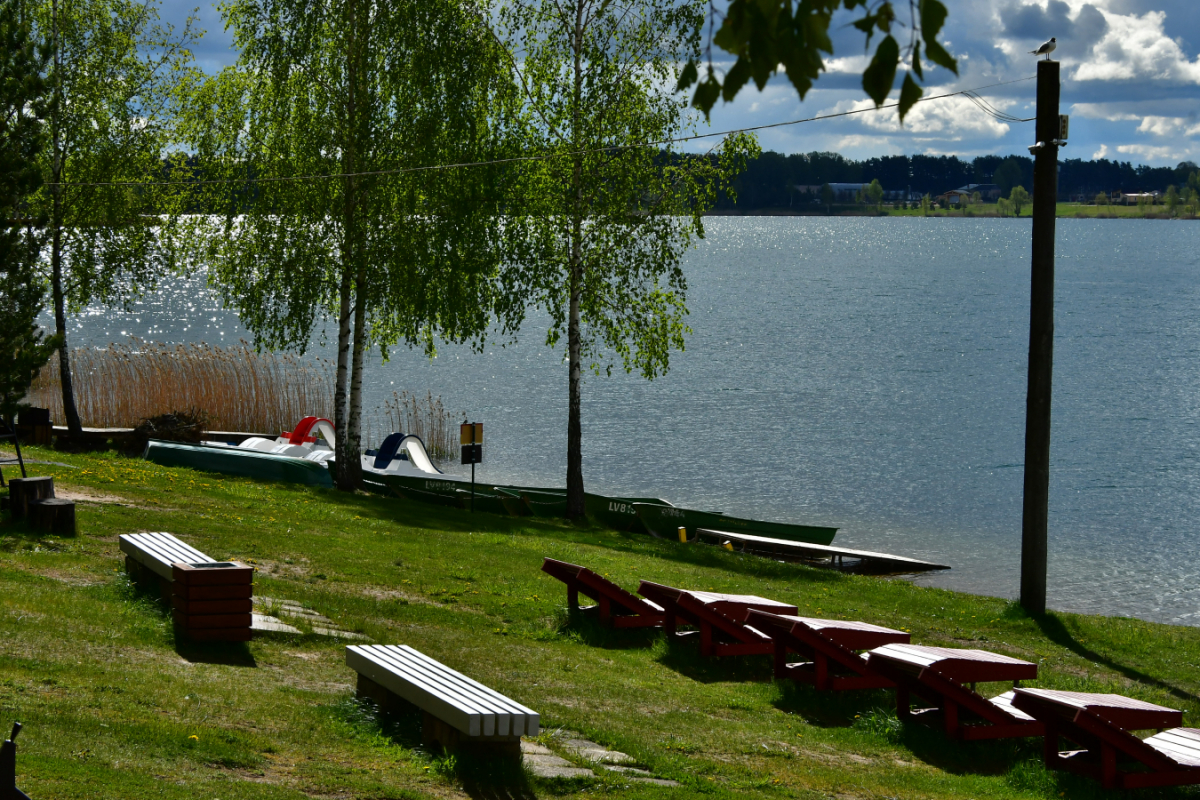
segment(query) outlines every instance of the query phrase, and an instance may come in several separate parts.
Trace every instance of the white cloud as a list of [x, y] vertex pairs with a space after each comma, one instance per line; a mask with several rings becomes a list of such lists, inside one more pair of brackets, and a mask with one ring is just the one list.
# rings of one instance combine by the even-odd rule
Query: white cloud
[[[904, 133], [959, 141], [965, 137], [1000, 138], [1009, 132], [1010, 126], [985, 113], [965, 98], [960, 96], [921, 102], [911, 108], [901, 127], [896, 108], [866, 111], [859, 116], [859, 121], [869, 129], [898, 134]], [[874, 109], [873, 101], [865, 100], [842, 101], [832, 108], [823, 110], [822, 114]], [[994, 100], [992, 104], [1002, 110], [1014, 104], [1014, 101]]]
[[1147, 159], [1168, 162], [1177, 162], [1187, 159], [1189, 155], [1188, 150], [1181, 151], [1171, 147], [1163, 146], [1155, 146], [1140, 144], [1130, 144], [1117, 146], [1118, 152], [1127, 155], [1133, 155]]
[[1085, 118], [1112, 121], [1130, 121], [1142, 119], [1140, 115], [1116, 110], [1110, 104], [1100, 103], [1074, 103], [1071, 108], [1071, 114]]
[[1165, 12], [1151, 11], [1142, 16], [1118, 14], [1101, 10], [1108, 23], [1108, 29], [1103, 38], [1092, 47], [1089, 57], [1078, 64], [1072, 77], [1078, 81], [1099, 80], [1107, 81], [1145, 79], [1200, 84], [1200, 58], [1191, 61], [1178, 44], [1164, 32]]
[[1193, 119], [1181, 117], [1146, 116], [1136, 130], [1143, 133], [1151, 133], [1158, 136], [1191, 136], [1200, 135], [1200, 123]]
[[1092, 160], [1098, 160], [1107, 158], [1109, 150], [1107, 144], [1102, 144], [1099, 149], [1092, 156]]

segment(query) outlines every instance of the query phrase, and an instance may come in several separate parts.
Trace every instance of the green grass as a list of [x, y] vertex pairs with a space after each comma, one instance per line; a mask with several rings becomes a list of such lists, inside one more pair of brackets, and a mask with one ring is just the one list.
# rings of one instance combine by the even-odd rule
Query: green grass
[[[566, 619], [564, 587], [538, 570], [543, 556], [583, 563], [632, 590], [641, 578], [687, 587], [761, 595], [798, 604], [802, 614], [865, 620], [912, 631], [915, 642], [985, 648], [1039, 662], [1042, 687], [1115, 691], [1200, 714], [1200, 631], [1124, 619], [1055, 614], [1034, 620], [1003, 600], [915, 587], [907, 582], [841, 574], [591, 527], [466, 513], [362, 495], [351, 496], [165, 468], [111, 454], [74, 455], [30, 448], [29, 457], [68, 463], [75, 468], [35, 465], [63, 490], [119, 498], [119, 502], [80, 504], [78, 537], [45, 537], [8, 521], [0, 523], [0, 727], [20, 719], [19, 785], [33, 798], [346, 798], [485, 797], [1042, 798], [1107, 796], [1088, 781], [1044, 771], [1038, 741], [949, 744], [938, 733], [898, 724], [887, 692], [821, 693], [773, 680], [767, 657], [703, 660], [691, 644], [670, 643], [654, 632], [615, 633]], [[592, 781], [552, 781], [421, 751], [413, 719], [389, 719], [355, 698], [341, 643], [309, 635], [262, 638], [246, 646], [198, 646], [175, 641], [165, 607], [130, 584], [121, 568], [116, 536], [144, 530], [168, 530], [214, 557], [247, 560], [259, 567], [255, 593], [300, 602], [379, 643], [407, 643], [541, 712], [545, 729], [570, 728], [634, 756], [640, 764], [683, 785], [676, 789], [628, 783], [615, 774]], [[1166, 790], [1141, 797], [1195, 797], [1188, 790]]]

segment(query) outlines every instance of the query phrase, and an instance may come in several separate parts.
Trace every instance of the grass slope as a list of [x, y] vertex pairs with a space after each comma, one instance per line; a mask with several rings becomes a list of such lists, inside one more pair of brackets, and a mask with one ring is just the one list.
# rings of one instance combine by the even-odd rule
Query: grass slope
[[[19, 785], [33, 798], [183, 798], [652, 797], [1043, 798], [1105, 796], [1088, 781], [1044, 771], [1038, 741], [950, 744], [935, 733], [898, 724], [887, 691], [828, 695], [773, 681], [767, 657], [705, 661], [690, 644], [669, 644], [653, 631], [616, 634], [566, 620], [564, 587], [538, 570], [544, 555], [585, 564], [630, 589], [642, 578], [686, 587], [762, 595], [798, 604], [802, 614], [859, 619], [911, 630], [915, 642], [995, 650], [1040, 663], [1039, 686], [1120, 693], [1200, 713], [1200, 631], [1133, 620], [1056, 614], [1033, 620], [1002, 600], [914, 587], [904, 581], [852, 576], [554, 521], [505, 518], [170, 469], [111, 454], [69, 455], [30, 448], [29, 456], [72, 466], [36, 465], [60, 490], [104, 499], [79, 506], [76, 539], [49, 538], [6, 520], [0, 527], [0, 727], [20, 719]], [[380, 643], [407, 643], [541, 712], [545, 729], [570, 728], [629, 754], [680, 789], [634, 784], [615, 772], [591, 781], [550, 781], [421, 752], [414, 720], [386, 718], [353, 697], [353, 675], [343, 664], [343, 643], [310, 635], [274, 636], [243, 646], [197, 646], [175, 641], [166, 608], [127, 582], [117, 553], [119, 533], [167, 530], [216, 558], [237, 558], [257, 565], [256, 594], [297, 601]], [[1145, 797], [1196, 796], [1187, 789], [1142, 793]]]

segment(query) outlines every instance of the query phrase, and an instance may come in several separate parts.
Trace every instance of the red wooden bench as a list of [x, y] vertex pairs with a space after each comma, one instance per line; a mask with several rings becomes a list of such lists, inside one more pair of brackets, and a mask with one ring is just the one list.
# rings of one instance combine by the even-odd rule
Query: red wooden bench
[[[905, 644], [891, 644], [871, 650], [867, 657], [870, 668], [897, 683], [897, 715], [903, 720], [940, 718], [947, 736], [964, 740], [1041, 736], [1045, 732], [1042, 724], [1024, 712], [1012, 706], [1012, 691], [988, 700], [974, 690], [975, 683], [1011, 681], [1015, 687], [1018, 681], [1037, 678], [1037, 665], [1012, 657], [980, 650], [947, 648]], [[935, 703], [935, 707], [915, 710], [910, 707], [913, 693]], [[966, 712], [974, 719], [962, 720], [962, 712]]]
[[[602, 624], [617, 628], [657, 627], [663, 624], [664, 613], [662, 607], [628, 592], [609, 580], [584, 567], [545, 557], [541, 570], [567, 584], [568, 593], [568, 605], [570, 609], [587, 611], [594, 608]], [[597, 605], [579, 609], [579, 593], [596, 601]]]
[[[866, 658], [857, 652], [895, 643], [908, 644], [911, 634], [863, 622], [819, 619], [774, 614], [752, 609], [749, 613], [748, 622], [774, 640], [775, 676], [813, 684], [819, 690], [841, 690], [889, 688], [895, 685], [893, 681], [871, 669]], [[810, 660], [802, 663], [786, 663], [789, 652], [795, 652]]]
[[755, 596], [723, 594], [684, 590], [642, 580], [638, 593], [664, 608], [664, 629], [671, 636], [687, 635], [696, 631], [681, 634], [677, 629], [681, 623], [695, 627], [699, 632], [701, 653], [706, 656], [752, 655], [760, 654], [767, 655], [774, 653], [774, 643], [770, 637], [745, 622], [751, 609], [757, 609], [782, 614], [795, 614], [799, 610], [794, 606]]
[[[1072, 771], [1099, 780], [1105, 788], [1136, 788], [1200, 783], [1200, 729], [1175, 727], [1183, 722], [1181, 711], [1113, 694], [1099, 694], [1033, 689], [1017, 689], [1012, 704], [1042, 722], [1045, 727], [1044, 759], [1047, 768]], [[1059, 740], [1062, 736], [1084, 747], [1080, 750], [1059, 752]], [[1144, 740], [1132, 735], [1131, 730], [1159, 729], [1159, 733]]]

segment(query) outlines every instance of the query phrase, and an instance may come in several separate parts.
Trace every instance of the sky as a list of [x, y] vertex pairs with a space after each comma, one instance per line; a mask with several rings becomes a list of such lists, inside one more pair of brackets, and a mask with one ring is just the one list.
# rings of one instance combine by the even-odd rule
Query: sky
[[[975, 88], [992, 106], [1021, 119], [1035, 116], [1035, 80], [998, 85], [1036, 75], [1036, 57], [1027, 53], [1053, 35], [1059, 44], [1053, 57], [1062, 63], [1061, 112], [1071, 116], [1069, 145], [1060, 151], [1060, 159], [1107, 159], [1172, 167], [1187, 159], [1200, 164], [1200, 0], [944, 0], [950, 13], [940, 39], [959, 60], [959, 74], [926, 67], [927, 96]], [[1033, 124], [998, 121], [961, 96], [918, 104], [901, 127], [893, 111], [870, 112], [839, 119], [804, 123], [759, 132], [762, 149], [786, 153], [830, 151], [855, 159], [904, 154], [956, 155], [967, 159], [986, 154], [1027, 154], [1034, 135]], [[713, 109], [711, 130], [719, 131], [781, 122], [873, 106], [861, 89], [861, 74], [869, 60], [861, 33], [849, 25], [857, 15], [842, 14], [833, 24], [834, 54], [826, 59], [827, 70], [802, 102], [785, 76], [775, 77], [761, 93], [749, 85], [732, 102]], [[237, 58], [216, 6], [202, 2], [196, 12], [206, 34], [194, 51], [201, 68], [213, 72]], [[164, 0], [163, 18], [180, 23], [197, 3]], [[897, 2], [899, 14], [907, 14], [907, 3]], [[701, 120], [698, 131], [711, 129]], [[708, 149], [709, 142], [690, 149]]]

